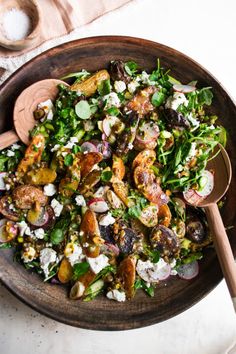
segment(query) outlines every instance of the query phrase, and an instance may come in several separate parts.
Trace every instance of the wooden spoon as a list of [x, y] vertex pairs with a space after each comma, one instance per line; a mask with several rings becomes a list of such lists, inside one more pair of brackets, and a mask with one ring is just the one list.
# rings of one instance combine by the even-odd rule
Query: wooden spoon
[[31, 85], [24, 90], [22, 92], [18, 97], [15, 103], [13, 114], [13, 119], [15, 130], [11, 130], [4, 133], [0, 135], [0, 150], [3, 149], [20, 140], [27, 145], [29, 144], [29, 131], [34, 127], [36, 122], [34, 118], [33, 113], [37, 107], [38, 104], [47, 100], [50, 99], [54, 101], [58, 93], [57, 85], [62, 84], [67, 85], [66, 83], [60, 80], [54, 79], [44, 79], [46, 80], [39, 81]]
[[205, 210], [210, 230], [211, 231], [215, 248], [221, 267], [224, 276], [230, 293], [231, 295], [235, 311], [236, 311], [236, 265], [229, 241], [225, 229], [217, 204], [217, 203], [225, 194], [229, 187], [232, 175], [232, 170], [230, 160], [228, 154], [220, 144], [219, 147], [220, 151], [215, 158], [209, 161], [207, 168], [214, 170], [214, 187], [212, 193], [208, 197], [196, 205], [199, 207], [203, 207]]

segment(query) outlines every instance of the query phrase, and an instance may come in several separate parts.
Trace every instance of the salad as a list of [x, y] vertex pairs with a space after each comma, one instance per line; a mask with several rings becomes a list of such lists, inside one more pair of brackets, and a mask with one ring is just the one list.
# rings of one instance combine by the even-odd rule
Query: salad
[[121, 302], [134, 297], [138, 289], [142, 289], [150, 296], [154, 296], [155, 289], [171, 275], [187, 280], [196, 277], [199, 269], [198, 262], [203, 256], [203, 249], [211, 244], [212, 240], [203, 210], [189, 204], [196, 205], [210, 194], [214, 185], [214, 171], [207, 170], [207, 162], [214, 157], [214, 150], [218, 143], [226, 144], [226, 130], [216, 123], [217, 117], [209, 113], [213, 95], [210, 87], [199, 88], [196, 81], [185, 84], [180, 83], [161, 67], [159, 60], [155, 69], [149, 73], [141, 68], [133, 61], [124, 62], [114, 59], [107, 68], [94, 73], [83, 70], [70, 74], [63, 78], [71, 84], [58, 85], [58, 95], [54, 103], [50, 99], [39, 104], [34, 113], [36, 126], [30, 133], [31, 141], [28, 147], [19, 142], [0, 152], [0, 250], [15, 246], [15, 259], [28, 269], [41, 275], [43, 280], [56, 284], [69, 284], [69, 298], [90, 301], [103, 292], [109, 299]]

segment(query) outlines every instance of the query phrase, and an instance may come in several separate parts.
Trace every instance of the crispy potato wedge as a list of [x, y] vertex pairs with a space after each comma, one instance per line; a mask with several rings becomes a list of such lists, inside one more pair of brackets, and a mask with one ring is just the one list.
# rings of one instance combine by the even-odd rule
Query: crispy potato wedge
[[134, 169], [138, 166], [140, 166], [144, 168], [148, 168], [151, 166], [152, 166], [156, 159], [156, 154], [154, 150], [146, 149], [138, 153], [138, 154], [133, 161], [132, 166], [133, 170]]
[[20, 217], [19, 213], [15, 211], [10, 208], [11, 202], [11, 198], [10, 200], [9, 196], [3, 196], [0, 200], [0, 214], [4, 215], [7, 218], [13, 221], [17, 221], [21, 218]]
[[70, 263], [67, 258], [63, 258], [60, 264], [58, 273], [57, 274], [59, 281], [64, 284], [69, 282], [72, 278], [73, 274], [73, 269]]
[[122, 179], [124, 178], [125, 174], [125, 166], [123, 160], [119, 157], [114, 154], [113, 155], [113, 162], [112, 167], [113, 179], [123, 180]]
[[[100, 246], [104, 241], [100, 236], [100, 231], [97, 219], [95, 213], [89, 209], [87, 209], [82, 219], [82, 221], [80, 227], [80, 232], [82, 237], [82, 241], [81, 244], [85, 254], [89, 257], [94, 258], [98, 256], [100, 252]], [[99, 239], [101, 240], [100, 244], [98, 243]]]
[[141, 212], [141, 216], [140, 214], [139, 219], [142, 223], [144, 225], [147, 227], [153, 227], [157, 225], [158, 223], [158, 209], [157, 205], [147, 205]]
[[115, 193], [127, 207], [130, 207], [134, 205], [134, 202], [128, 198], [128, 184], [127, 184], [122, 181], [116, 181], [118, 182], [114, 182], [112, 185]]
[[21, 160], [17, 168], [17, 172], [24, 174], [25, 174], [32, 165], [41, 161], [41, 159], [45, 144], [45, 139], [43, 135], [40, 134], [33, 137], [32, 140], [26, 150], [24, 158]]
[[139, 166], [135, 168], [134, 173], [134, 179], [136, 186], [149, 201], [159, 206], [168, 202], [168, 198], [167, 196], [162, 190], [152, 170]]
[[87, 79], [81, 82], [77, 83], [75, 83], [70, 87], [72, 91], [78, 91], [88, 97], [94, 94], [98, 88], [99, 85], [102, 81], [107, 80], [111, 77], [110, 76], [107, 70], [104, 69], [99, 71]]
[[100, 180], [101, 176], [101, 172], [98, 170], [92, 170], [85, 178], [81, 184], [79, 188], [80, 193], [84, 195], [90, 191]]
[[136, 259], [131, 256], [129, 256], [125, 258], [121, 262], [118, 269], [118, 275], [124, 288], [126, 295], [128, 299], [132, 298], [134, 295], [134, 287], [136, 272], [135, 267], [136, 263]]
[[101, 161], [103, 157], [101, 153], [95, 152], [90, 152], [86, 154], [84, 154], [81, 158], [80, 165], [81, 179], [85, 178], [87, 176], [94, 166], [95, 165]]
[[46, 205], [48, 200], [47, 196], [45, 196], [42, 190], [34, 186], [28, 185], [21, 185], [17, 187], [16, 187], [13, 192], [12, 197], [15, 204], [19, 209], [30, 209], [36, 204], [40, 204], [38, 205], [44, 206]]
[[158, 216], [159, 220], [159, 224], [163, 225], [167, 227], [169, 227], [171, 221], [172, 215], [169, 206], [166, 204], [164, 204], [159, 207]]
[[75, 300], [80, 298], [83, 296], [86, 289], [92, 282], [95, 279], [96, 275], [90, 270], [88, 270], [88, 272], [81, 276], [77, 282], [76, 280], [76, 282], [71, 289], [70, 294], [70, 299], [74, 299]]
[[41, 168], [27, 172], [24, 178], [25, 183], [33, 185], [45, 185], [49, 183], [53, 183], [55, 180], [57, 176], [57, 173], [53, 170], [49, 168], [45, 167], [43, 167]]
[[150, 86], [146, 88], [145, 88], [137, 93], [133, 98], [134, 99], [130, 100], [126, 107], [130, 110], [135, 111], [141, 116], [143, 116], [150, 112], [154, 110], [154, 107], [151, 102], [151, 97], [157, 90], [158, 89], [154, 86]]

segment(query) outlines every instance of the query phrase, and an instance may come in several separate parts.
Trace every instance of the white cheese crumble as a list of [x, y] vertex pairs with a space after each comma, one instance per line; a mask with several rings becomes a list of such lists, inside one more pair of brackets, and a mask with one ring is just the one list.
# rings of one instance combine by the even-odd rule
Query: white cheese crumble
[[189, 162], [196, 154], [197, 153], [196, 146], [197, 145], [194, 141], [192, 144], [191, 142], [191, 146], [188, 154], [185, 160], [185, 162]]
[[54, 106], [52, 101], [50, 100], [52, 99], [49, 99], [45, 101], [38, 104], [38, 108], [42, 108], [44, 111], [46, 116], [41, 119], [42, 122], [43, 120], [44, 122], [45, 118], [48, 120], [52, 120], [53, 118], [53, 112]]
[[28, 225], [25, 221], [20, 221], [22, 222], [17, 222], [17, 226], [19, 227], [20, 235], [21, 236], [25, 235], [23, 234], [30, 235], [31, 235], [31, 233], [30, 229]]
[[15, 143], [11, 145], [11, 149], [14, 150], [12, 151], [20, 149], [21, 146], [19, 144]]
[[53, 200], [52, 198], [51, 205], [54, 211], [56, 217], [59, 217], [63, 209], [63, 205], [60, 203], [54, 198]]
[[116, 219], [113, 217], [112, 216], [109, 212], [108, 214], [107, 214], [103, 216], [102, 217], [99, 222], [99, 225], [104, 226], [106, 226], [114, 224]]
[[15, 152], [10, 150], [7, 150], [6, 154], [8, 157], [12, 157], [15, 156]]
[[117, 93], [121, 93], [121, 92], [125, 91], [126, 87], [126, 85], [124, 81], [115, 81], [114, 86], [115, 90]]
[[83, 196], [84, 195], [78, 195], [75, 197], [75, 201], [78, 206], [86, 206], [86, 202]]
[[99, 198], [105, 198], [105, 195], [108, 190], [109, 190], [109, 186], [102, 186], [100, 187], [99, 187], [97, 191], [93, 194], [94, 197]]
[[2, 172], [1, 174], [0, 172], [0, 190], [6, 190], [7, 188], [7, 186], [5, 182], [5, 177], [6, 179], [7, 174], [6, 172]]
[[51, 183], [50, 183], [44, 186], [44, 195], [49, 196], [54, 196], [52, 195], [56, 194], [57, 190], [55, 185]]
[[76, 137], [71, 137], [67, 143], [64, 147], [67, 148], [72, 149], [74, 145], [76, 145], [78, 142], [78, 138]]
[[142, 260], [138, 260], [136, 267], [136, 270], [140, 277], [144, 280], [150, 283], [155, 282], [157, 282], [162, 279], [165, 278], [165, 274], [169, 275], [170, 273], [170, 268], [169, 264], [165, 262], [161, 257], [160, 259], [157, 263], [153, 263], [149, 260], [144, 262]]
[[55, 251], [51, 248], [45, 248], [40, 251], [40, 265], [43, 271], [44, 271], [45, 277], [48, 277], [49, 273], [49, 269], [48, 269], [50, 264], [57, 262], [57, 255], [56, 251]]
[[97, 274], [103, 269], [107, 266], [109, 265], [109, 258], [103, 254], [102, 254], [95, 258], [91, 258], [87, 257], [87, 260], [89, 264], [92, 271], [96, 274]]
[[198, 128], [200, 124], [200, 122], [195, 118], [194, 118], [192, 113], [189, 113], [186, 117], [191, 124], [195, 129], [194, 130]]
[[114, 290], [110, 290], [106, 295], [108, 299], [113, 300], [120, 302], [124, 302], [126, 299], [126, 297], [125, 292], [117, 290], [118, 289], [112, 289]]
[[34, 229], [34, 234], [37, 239], [43, 239], [45, 235], [44, 229], [43, 228], [39, 228], [35, 230]]
[[113, 92], [109, 93], [110, 94], [104, 96], [103, 99], [105, 101], [106, 101], [105, 109], [107, 109], [115, 106], [116, 107], [120, 107], [120, 100], [117, 94], [118, 93]]
[[175, 110], [182, 104], [184, 104], [184, 106], [186, 106], [188, 105], [188, 101], [183, 93], [175, 92], [174, 92], [173, 96], [168, 97], [167, 102], [166, 100], [165, 108], [169, 108]]
[[36, 254], [36, 250], [32, 247], [28, 247], [27, 250], [26, 250], [22, 253], [21, 257], [24, 263], [26, 263], [30, 262], [35, 258]]
[[71, 242], [67, 244], [65, 249], [64, 252], [65, 257], [67, 258], [72, 266], [77, 263], [80, 263], [85, 257], [82, 252], [82, 248], [76, 244], [72, 242]]
[[59, 150], [61, 146], [62, 145], [56, 144], [55, 144], [53, 148], [52, 147], [51, 152], [54, 152]]
[[95, 124], [90, 120], [87, 120], [83, 122], [84, 130], [87, 131], [91, 131], [95, 128]]
[[132, 94], [134, 93], [139, 85], [140, 84], [136, 81], [135, 80], [131, 81], [128, 85], [128, 91]]

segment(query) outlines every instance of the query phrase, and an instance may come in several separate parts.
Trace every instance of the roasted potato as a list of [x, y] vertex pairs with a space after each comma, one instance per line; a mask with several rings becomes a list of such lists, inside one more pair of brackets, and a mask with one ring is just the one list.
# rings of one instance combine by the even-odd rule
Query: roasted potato
[[122, 158], [119, 157], [114, 154], [113, 155], [113, 161], [112, 166], [113, 180], [122, 180], [124, 178], [125, 174], [125, 166], [123, 161]]
[[159, 223], [159, 224], [163, 225], [167, 227], [169, 227], [171, 221], [171, 217], [172, 217], [170, 209], [168, 205], [166, 204], [164, 204], [159, 207], [158, 215]]
[[81, 179], [85, 178], [96, 164], [103, 160], [101, 159], [103, 158], [101, 153], [95, 152], [90, 152], [86, 154], [84, 154], [81, 158], [80, 163], [80, 167]]
[[29, 185], [21, 185], [17, 187], [16, 187], [13, 192], [12, 197], [15, 204], [19, 209], [31, 209], [36, 203], [42, 206], [46, 205], [48, 200], [47, 196], [45, 196], [42, 190], [36, 187]]
[[153, 165], [156, 159], [156, 154], [154, 150], [146, 149], [137, 154], [137, 155], [133, 161], [132, 165], [132, 169], [134, 169], [138, 166], [140, 166], [144, 168], [148, 168]]
[[129, 192], [128, 188], [128, 184], [122, 181], [116, 182], [112, 184], [114, 191], [116, 194], [127, 207], [130, 207], [134, 205], [134, 202], [128, 198], [128, 192]]
[[158, 209], [157, 205], [153, 204], [155, 205], [149, 205], [144, 208], [141, 212], [141, 216], [140, 214], [139, 219], [146, 227], [153, 227], [157, 225], [158, 221]]
[[81, 244], [85, 254], [89, 257], [94, 258], [98, 256], [100, 252], [100, 244], [104, 243], [104, 241], [100, 236], [100, 231], [97, 219], [95, 213], [89, 209], [87, 209], [82, 219], [80, 227], [81, 239], [82, 237]]
[[93, 170], [87, 175], [79, 187], [79, 192], [84, 195], [90, 191], [100, 180], [101, 176], [101, 172], [98, 170]]
[[45, 143], [45, 139], [43, 135], [40, 134], [33, 137], [32, 140], [26, 150], [24, 158], [21, 160], [17, 168], [17, 172], [21, 174], [25, 174], [32, 165], [41, 161], [41, 157], [44, 149]]
[[145, 88], [137, 93], [133, 98], [127, 105], [127, 109], [130, 110], [137, 112], [139, 116], [143, 116], [154, 110], [154, 107], [151, 102], [151, 97], [157, 90], [158, 89], [154, 86], [150, 86], [146, 88]]
[[132, 256], [128, 256], [122, 260], [120, 264], [118, 270], [118, 276], [125, 291], [126, 295], [128, 299], [132, 298], [134, 295], [134, 287], [136, 272], [135, 267], [136, 263], [136, 259]]
[[64, 283], [68, 283], [72, 278], [73, 274], [73, 269], [70, 263], [67, 258], [63, 258], [60, 264], [59, 269], [57, 275], [60, 282], [64, 284]]
[[56, 172], [53, 170], [49, 168], [45, 167], [41, 167], [41, 168], [27, 172], [24, 178], [25, 183], [33, 185], [45, 185], [54, 182], [57, 176]]
[[7, 218], [13, 221], [17, 221], [21, 218], [20, 217], [19, 213], [12, 208], [10, 207], [12, 203], [11, 197], [7, 196], [3, 196], [0, 200], [0, 213], [6, 217]]
[[81, 93], [88, 97], [93, 95], [96, 91], [97, 90], [99, 85], [102, 81], [107, 80], [111, 77], [110, 76], [107, 70], [101, 70], [99, 71], [87, 79], [81, 82], [75, 83], [70, 87], [72, 91], [76, 91]]

